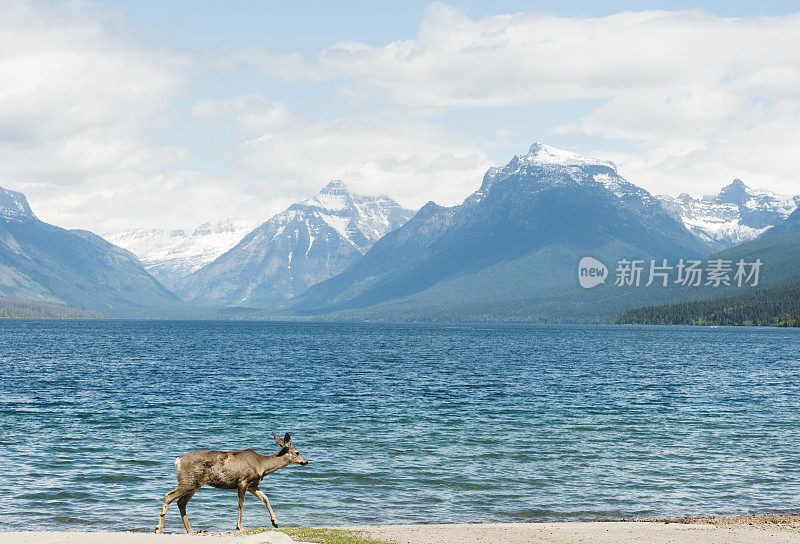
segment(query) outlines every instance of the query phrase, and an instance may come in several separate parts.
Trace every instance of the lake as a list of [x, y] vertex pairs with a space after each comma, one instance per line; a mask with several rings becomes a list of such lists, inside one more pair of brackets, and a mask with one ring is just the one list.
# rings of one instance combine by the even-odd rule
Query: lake
[[[270, 433], [289, 434], [310, 465], [283, 468], [261, 482], [281, 525], [583, 520], [707, 514], [783, 512], [800, 508], [800, 329], [641, 327], [573, 325], [331, 324], [319, 323], [33, 320], [0, 320], [0, 529], [153, 530], [164, 494], [176, 486], [174, 458], [193, 449], [252, 449], [267, 454], [278, 451]], [[188, 513], [194, 529], [234, 529], [236, 518], [236, 492], [202, 488], [189, 503]], [[244, 526], [269, 526], [265, 505], [247, 494]], [[183, 531], [175, 502], [167, 515], [166, 531]]]

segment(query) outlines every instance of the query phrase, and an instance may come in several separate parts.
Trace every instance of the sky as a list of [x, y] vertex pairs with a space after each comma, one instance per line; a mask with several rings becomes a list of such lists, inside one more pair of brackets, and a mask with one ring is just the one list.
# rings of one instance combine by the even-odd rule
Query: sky
[[25, 193], [39, 218], [60, 226], [108, 233], [131, 228], [189, 228], [228, 217], [257, 223], [316, 192], [331, 179], [342, 179], [354, 193], [387, 195], [412, 208], [431, 200], [444, 205], [458, 204], [479, 186], [484, 172], [539, 142], [615, 162], [624, 178], [654, 193], [713, 194], [737, 176], [750, 186], [800, 194], [800, 2], [513, 2], [371, 2], [171, 1], [59, 2], [0, 0], [0, 186]]

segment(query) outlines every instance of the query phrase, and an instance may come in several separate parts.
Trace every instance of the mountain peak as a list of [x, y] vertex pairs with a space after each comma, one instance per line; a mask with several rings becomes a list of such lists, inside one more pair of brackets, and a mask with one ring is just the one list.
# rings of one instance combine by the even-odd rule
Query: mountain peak
[[0, 217], [9, 220], [32, 219], [37, 219], [35, 215], [32, 211], [27, 201], [25, 196], [21, 193], [0, 187]]
[[525, 159], [529, 162], [542, 165], [576, 166], [599, 165], [609, 167], [616, 171], [616, 166], [611, 162], [592, 158], [569, 151], [556, 148], [540, 142], [535, 142], [529, 149], [528, 153], [520, 157]]
[[776, 193], [765, 189], [752, 189], [740, 179], [736, 177], [733, 181], [721, 188], [718, 195], [704, 195], [698, 199], [684, 193], [676, 197], [664, 195], [658, 197], [674, 217], [679, 218], [693, 234], [716, 250], [724, 249], [754, 239], [767, 229], [783, 222], [800, 203], [800, 195], [794, 196]]
[[414, 214], [388, 197], [378, 196], [351, 195], [342, 180], [333, 180], [314, 196], [291, 205], [285, 210], [273, 216], [248, 234], [235, 246], [198, 270], [178, 281], [174, 288], [189, 300], [205, 304], [260, 307], [274, 307], [303, 292], [310, 286], [328, 279], [342, 271], [365, 253], [377, 240], [406, 222]]
[[728, 185], [722, 188], [720, 191], [717, 199], [721, 202], [742, 205], [749, 199], [750, 188], [740, 179], [736, 178]]
[[332, 180], [322, 189], [320, 190], [319, 194], [347, 194], [348, 191], [344, 183], [340, 180]]
[[641, 189], [627, 182], [619, 176], [616, 167], [612, 162], [591, 158], [569, 151], [559, 149], [537, 141], [531, 146], [526, 154], [515, 155], [506, 166], [489, 168], [485, 174], [480, 188], [464, 201], [474, 203], [482, 200], [498, 181], [522, 176], [532, 179], [539, 187], [546, 187], [563, 182], [568, 179], [582, 183], [587, 181], [598, 182], [618, 196], [632, 192], [643, 193], [648, 199], [650, 195]]

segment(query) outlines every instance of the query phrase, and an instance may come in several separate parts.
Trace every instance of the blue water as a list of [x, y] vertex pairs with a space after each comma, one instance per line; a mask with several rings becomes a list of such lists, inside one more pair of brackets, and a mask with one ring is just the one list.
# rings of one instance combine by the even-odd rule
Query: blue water
[[[787, 511], [800, 508], [800, 331], [772, 329], [649, 328], [604, 326], [408, 325], [288, 324], [241, 322], [181, 322], [0, 320], [0, 529], [153, 529], [164, 493], [175, 486], [174, 458], [194, 449], [252, 449], [268, 454], [277, 450], [270, 433], [292, 433], [294, 444], [312, 463], [282, 469], [262, 482], [281, 524], [528, 521]], [[194, 528], [231, 529], [235, 526], [236, 492], [203, 488], [187, 506]], [[269, 525], [264, 505], [248, 494], [245, 510], [245, 526]], [[175, 503], [167, 515], [167, 530], [183, 530]]]

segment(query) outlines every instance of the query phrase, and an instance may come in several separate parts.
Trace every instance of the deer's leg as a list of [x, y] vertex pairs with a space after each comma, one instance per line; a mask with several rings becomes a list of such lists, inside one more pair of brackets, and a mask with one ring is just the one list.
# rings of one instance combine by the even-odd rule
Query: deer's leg
[[242, 519], [243, 513], [243, 508], [245, 500], [246, 486], [240, 486], [237, 488], [238, 494], [238, 512], [237, 525], [236, 529], [239, 531], [243, 531]]
[[177, 502], [180, 512], [183, 523], [188, 534], [193, 534], [186, 512], [186, 506], [189, 501], [196, 491], [196, 490], [187, 493], [183, 495], [179, 498]]
[[156, 533], [160, 533], [162, 530], [165, 522], [165, 518], [169, 504], [176, 499], [181, 496], [184, 492], [179, 486], [166, 494], [164, 500], [160, 517], [159, 522], [155, 530]]
[[252, 494], [263, 501], [268, 509], [273, 527], [278, 528], [276, 517], [272, 509], [268, 499], [265, 493], [255, 486], [250, 486], [249, 490]]

